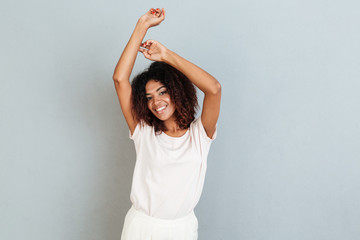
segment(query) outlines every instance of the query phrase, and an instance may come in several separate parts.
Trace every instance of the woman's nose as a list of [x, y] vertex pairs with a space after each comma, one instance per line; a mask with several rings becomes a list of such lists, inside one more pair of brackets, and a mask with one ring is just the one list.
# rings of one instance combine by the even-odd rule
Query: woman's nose
[[153, 101], [155, 104], [161, 101], [161, 97], [157, 96], [154, 96], [153, 99]]

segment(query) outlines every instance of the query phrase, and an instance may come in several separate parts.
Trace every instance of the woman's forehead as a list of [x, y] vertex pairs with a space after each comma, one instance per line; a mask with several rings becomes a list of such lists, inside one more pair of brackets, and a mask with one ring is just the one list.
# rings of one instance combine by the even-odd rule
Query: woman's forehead
[[145, 87], [146, 93], [149, 93], [158, 91], [162, 88], [166, 86], [159, 81], [151, 80], [149, 80], [146, 85]]

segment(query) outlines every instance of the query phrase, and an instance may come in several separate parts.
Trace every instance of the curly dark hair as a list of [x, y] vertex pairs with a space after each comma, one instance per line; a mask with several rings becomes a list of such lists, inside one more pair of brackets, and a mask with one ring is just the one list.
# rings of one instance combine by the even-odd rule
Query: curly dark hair
[[168, 64], [163, 62], [153, 62], [146, 70], [135, 77], [132, 82], [132, 110], [133, 114], [138, 121], [142, 120], [147, 124], [154, 127], [156, 133], [167, 130], [164, 124], [161, 120], [154, 116], [152, 112], [148, 108], [145, 87], [148, 81], [153, 80], [161, 82], [166, 87], [171, 99], [175, 106], [175, 121], [181, 129], [187, 129], [195, 118], [195, 115], [198, 108], [198, 101], [194, 85], [185, 75], [175, 68]]

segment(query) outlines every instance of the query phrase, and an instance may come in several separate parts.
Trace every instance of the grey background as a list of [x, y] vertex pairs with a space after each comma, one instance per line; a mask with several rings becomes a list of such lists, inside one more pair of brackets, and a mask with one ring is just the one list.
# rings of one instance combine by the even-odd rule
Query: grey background
[[[360, 239], [360, 149], [360, 96], [360, 51], [360, 2], [345, 0], [268, 1], [264, 0], [246, 1], [150, 1], [76, 0], [56, 1], [34, 0], [1, 0], [0, 7], [0, 197], [0, 240], [61, 240], [120, 239], [123, 221], [130, 204], [129, 196], [135, 157], [133, 143], [128, 137], [128, 130], [120, 109], [112, 79], [113, 70], [139, 16], [152, 7], [166, 7], [168, 18], [158, 27], [150, 30], [145, 39], [153, 38], [208, 71], [221, 82], [223, 89], [222, 107], [218, 125], [218, 135], [209, 154], [207, 175], [202, 197], [195, 211], [199, 221], [199, 239], [234, 239], [255, 240]], [[150, 64], [140, 54], [133, 72], [137, 73]]]

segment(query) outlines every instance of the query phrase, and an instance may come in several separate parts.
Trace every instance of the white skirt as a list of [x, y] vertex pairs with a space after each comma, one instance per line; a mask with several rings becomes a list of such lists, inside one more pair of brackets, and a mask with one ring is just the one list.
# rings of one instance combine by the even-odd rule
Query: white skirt
[[198, 240], [198, 221], [193, 211], [186, 216], [181, 218], [168, 220], [164, 219], [155, 218], [147, 215], [137, 210], [132, 206], [126, 215], [122, 232], [121, 240]]

